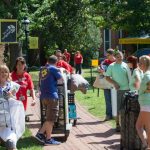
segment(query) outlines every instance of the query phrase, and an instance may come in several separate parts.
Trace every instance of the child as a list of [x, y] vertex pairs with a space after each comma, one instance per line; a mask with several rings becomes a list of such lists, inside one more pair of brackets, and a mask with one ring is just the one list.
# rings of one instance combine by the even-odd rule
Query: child
[[[0, 100], [2, 103], [0, 104], [4, 106], [4, 102], [7, 104], [9, 111], [9, 116], [11, 121], [9, 122], [11, 123], [10, 126], [0, 126], [0, 137], [5, 143], [6, 141], [6, 148], [10, 150], [16, 150], [16, 147], [17, 141], [19, 137], [17, 134], [17, 129], [13, 123], [17, 121], [18, 120], [23, 121], [18, 117], [17, 119], [16, 116], [13, 114], [16, 114], [18, 111], [19, 109], [19, 113], [23, 116], [21, 116], [22, 118], [24, 117], [22, 112], [24, 112], [22, 103], [18, 105], [18, 102], [19, 101], [13, 100], [17, 98], [16, 97], [15, 95], [18, 90], [20, 86], [17, 84], [11, 81], [10, 74], [8, 67], [5, 65], [0, 65]], [[6, 117], [5, 119], [7, 120], [7, 114], [1, 113], [1, 118], [4, 114], [5, 116], [3, 117]], [[12, 127], [12, 125], [15, 129], [13, 131]], [[15, 101], [17, 102], [17, 106], [16, 103], [13, 101]], [[2, 107], [0, 108], [7, 109], [3, 107]], [[19, 125], [17, 126], [19, 126], [18, 128], [21, 126]], [[11, 108], [15, 107], [14, 108], [14, 109]], [[9, 100], [7, 101], [4, 100]], [[15, 105], [13, 104], [15, 103]], [[12, 111], [13, 109], [13, 113]], [[20, 107], [17, 107], [18, 106]]]

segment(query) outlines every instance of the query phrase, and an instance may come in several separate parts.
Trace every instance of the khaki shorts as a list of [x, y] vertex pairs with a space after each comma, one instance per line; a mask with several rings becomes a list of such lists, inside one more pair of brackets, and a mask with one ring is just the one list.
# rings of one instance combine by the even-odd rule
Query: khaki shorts
[[57, 122], [59, 111], [59, 101], [55, 99], [43, 99], [42, 102], [43, 107], [46, 109], [46, 121], [48, 121]]

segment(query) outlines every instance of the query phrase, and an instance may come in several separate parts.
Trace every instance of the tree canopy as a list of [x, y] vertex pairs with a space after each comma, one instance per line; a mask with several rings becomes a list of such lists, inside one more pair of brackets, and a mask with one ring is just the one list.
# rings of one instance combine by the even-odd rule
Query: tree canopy
[[47, 53], [50, 54], [57, 48], [62, 49], [66, 48], [71, 51], [75, 49], [75, 50], [90, 49], [98, 49], [101, 43], [100, 32], [99, 28], [109, 28], [118, 30], [121, 29], [128, 32], [130, 34], [138, 35], [142, 32], [149, 33], [150, 19], [150, 0], [106, 0], [50, 0], [14, 0], [0, 0], [0, 18], [13, 19], [18, 19], [19, 32], [18, 33], [18, 39], [21, 40], [23, 33], [21, 22], [24, 16], [27, 16], [31, 22], [30, 25], [30, 36], [39, 36], [39, 43], [40, 55], [44, 57]]

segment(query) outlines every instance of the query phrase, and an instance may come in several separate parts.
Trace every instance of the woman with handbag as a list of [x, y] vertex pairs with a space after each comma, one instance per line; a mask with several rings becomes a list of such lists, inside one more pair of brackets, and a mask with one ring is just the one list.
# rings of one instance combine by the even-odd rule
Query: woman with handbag
[[[110, 49], [107, 50], [106, 57], [107, 57], [101, 64], [98, 70], [99, 73], [104, 74], [105, 74], [106, 71], [108, 67], [111, 63], [115, 62], [114, 51], [114, 50], [110, 48]], [[106, 116], [104, 120], [104, 121], [108, 121], [108, 120], [112, 119], [112, 110], [111, 97], [111, 93], [110, 88], [106, 88], [105, 90], [104, 88], [104, 93], [106, 108]]]

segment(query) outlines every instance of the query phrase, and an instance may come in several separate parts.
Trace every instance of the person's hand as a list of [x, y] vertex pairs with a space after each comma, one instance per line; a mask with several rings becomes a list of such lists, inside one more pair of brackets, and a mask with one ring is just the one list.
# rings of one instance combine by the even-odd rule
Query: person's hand
[[102, 69], [98, 68], [98, 71], [99, 73], [103, 73], [106, 72]]
[[31, 104], [31, 106], [35, 106], [36, 102], [34, 99]]
[[117, 91], [120, 87], [116, 82], [114, 85], [114, 86]]

